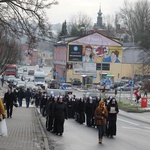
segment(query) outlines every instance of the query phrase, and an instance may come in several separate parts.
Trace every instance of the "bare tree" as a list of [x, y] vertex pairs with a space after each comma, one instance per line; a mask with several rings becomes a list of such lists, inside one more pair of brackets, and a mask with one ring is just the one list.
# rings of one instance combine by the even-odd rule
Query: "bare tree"
[[52, 5], [55, 5], [59, 3], [55, 0], [0, 0], [0, 27], [7, 32], [7, 34], [11, 35], [12, 37], [16, 36], [18, 37], [24, 35], [26, 35], [28, 39], [29, 48], [30, 47], [34, 47], [31, 45], [37, 42], [37, 41], [41, 39], [46, 39], [47, 40], [52, 37], [51, 27], [50, 23], [47, 22], [48, 18], [46, 16], [46, 10], [51, 8]]
[[75, 14], [70, 17], [69, 26], [68, 33], [69, 31], [70, 35], [75, 36], [84, 34], [82, 33], [85, 32], [90, 28], [92, 23], [92, 19], [85, 14], [84, 14], [80, 12], [76, 14]]
[[17, 42], [13, 39], [7, 38], [3, 31], [0, 31], [0, 62], [1, 66], [0, 69], [0, 73], [2, 73], [3, 72], [5, 68], [5, 64], [12, 64], [16, 63], [17, 59], [18, 59], [18, 55], [19, 49]]
[[149, 74], [150, 73], [148, 65], [149, 67], [150, 63], [150, 44], [149, 46], [150, 40], [150, 2], [147, 0], [140, 0], [134, 3], [130, 3], [127, 1], [125, 1], [124, 5], [120, 12], [120, 20], [128, 29], [131, 33], [131, 35], [135, 38], [132, 38], [136, 44], [137, 46], [138, 44], [140, 48], [141, 46], [141, 52], [139, 56], [139, 59], [143, 62], [143, 66], [140, 69], [141, 72], [145, 74]]
[[105, 30], [106, 30], [106, 33], [108, 37], [114, 37], [115, 35], [115, 31], [114, 33], [115, 29], [114, 27], [115, 25], [115, 20], [114, 16], [106, 15], [108, 16], [104, 16], [104, 21], [103, 25]]

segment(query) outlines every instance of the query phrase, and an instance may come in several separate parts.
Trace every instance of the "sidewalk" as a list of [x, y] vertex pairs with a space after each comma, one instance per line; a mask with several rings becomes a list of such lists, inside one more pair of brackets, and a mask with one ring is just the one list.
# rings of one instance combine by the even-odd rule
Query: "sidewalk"
[[42, 127], [37, 110], [35, 107], [26, 108], [24, 107], [17, 107], [19, 108], [14, 108], [12, 118], [6, 119], [7, 126], [8, 130], [8, 136], [6, 137], [1, 137], [0, 135], [0, 150], [49, 150], [48, 141]]

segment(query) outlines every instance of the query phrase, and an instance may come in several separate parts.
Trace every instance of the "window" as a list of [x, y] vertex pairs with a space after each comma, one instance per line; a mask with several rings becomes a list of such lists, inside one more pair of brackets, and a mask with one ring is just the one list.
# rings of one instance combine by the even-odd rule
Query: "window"
[[102, 66], [102, 70], [110, 70], [110, 64], [106, 64], [102, 63], [101, 65], [101, 63], [97, 63], [96, 66], [96, 70], [101, 70], [101, 66]]

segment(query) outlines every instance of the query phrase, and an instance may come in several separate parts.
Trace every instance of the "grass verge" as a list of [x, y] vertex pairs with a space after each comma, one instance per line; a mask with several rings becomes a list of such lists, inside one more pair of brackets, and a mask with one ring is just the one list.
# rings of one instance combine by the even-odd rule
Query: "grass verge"
[[120, 101], [118, 103], [119, 109], [123, 110], [127, 112], [133, 112], [140, 113], [148, 111], [150, 112], [150, 110], [144, 109], [137, 105], [127, 103]]

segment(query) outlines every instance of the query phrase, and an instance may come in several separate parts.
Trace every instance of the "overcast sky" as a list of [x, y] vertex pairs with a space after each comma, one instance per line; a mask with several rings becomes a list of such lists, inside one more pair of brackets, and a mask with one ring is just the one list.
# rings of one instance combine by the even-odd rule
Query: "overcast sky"
[[[62, 23], [66, 20], [68, 22], [73, 14], [77, 14], [80, 12], [81, 12], [92, 18], [92, 22], [95, 23], [97, 19], [97, 14], [99, 10], [101, 3], [101, 8], [103, 15], [103, 16], [110, 15], [110, 16], [115, 15], [115, 13], [119, 11], [121, 6], [123, 6], [124, 0], [58, 0], [59, 2], [59, 4], [57, 5], [53, 5], [49, 11], [48, 10], [48, 15], [49, 19], [52, 24], [58, 23]], [[135, 2], [139, 0], [137, 0], [127, 0], [130, 2]]]

